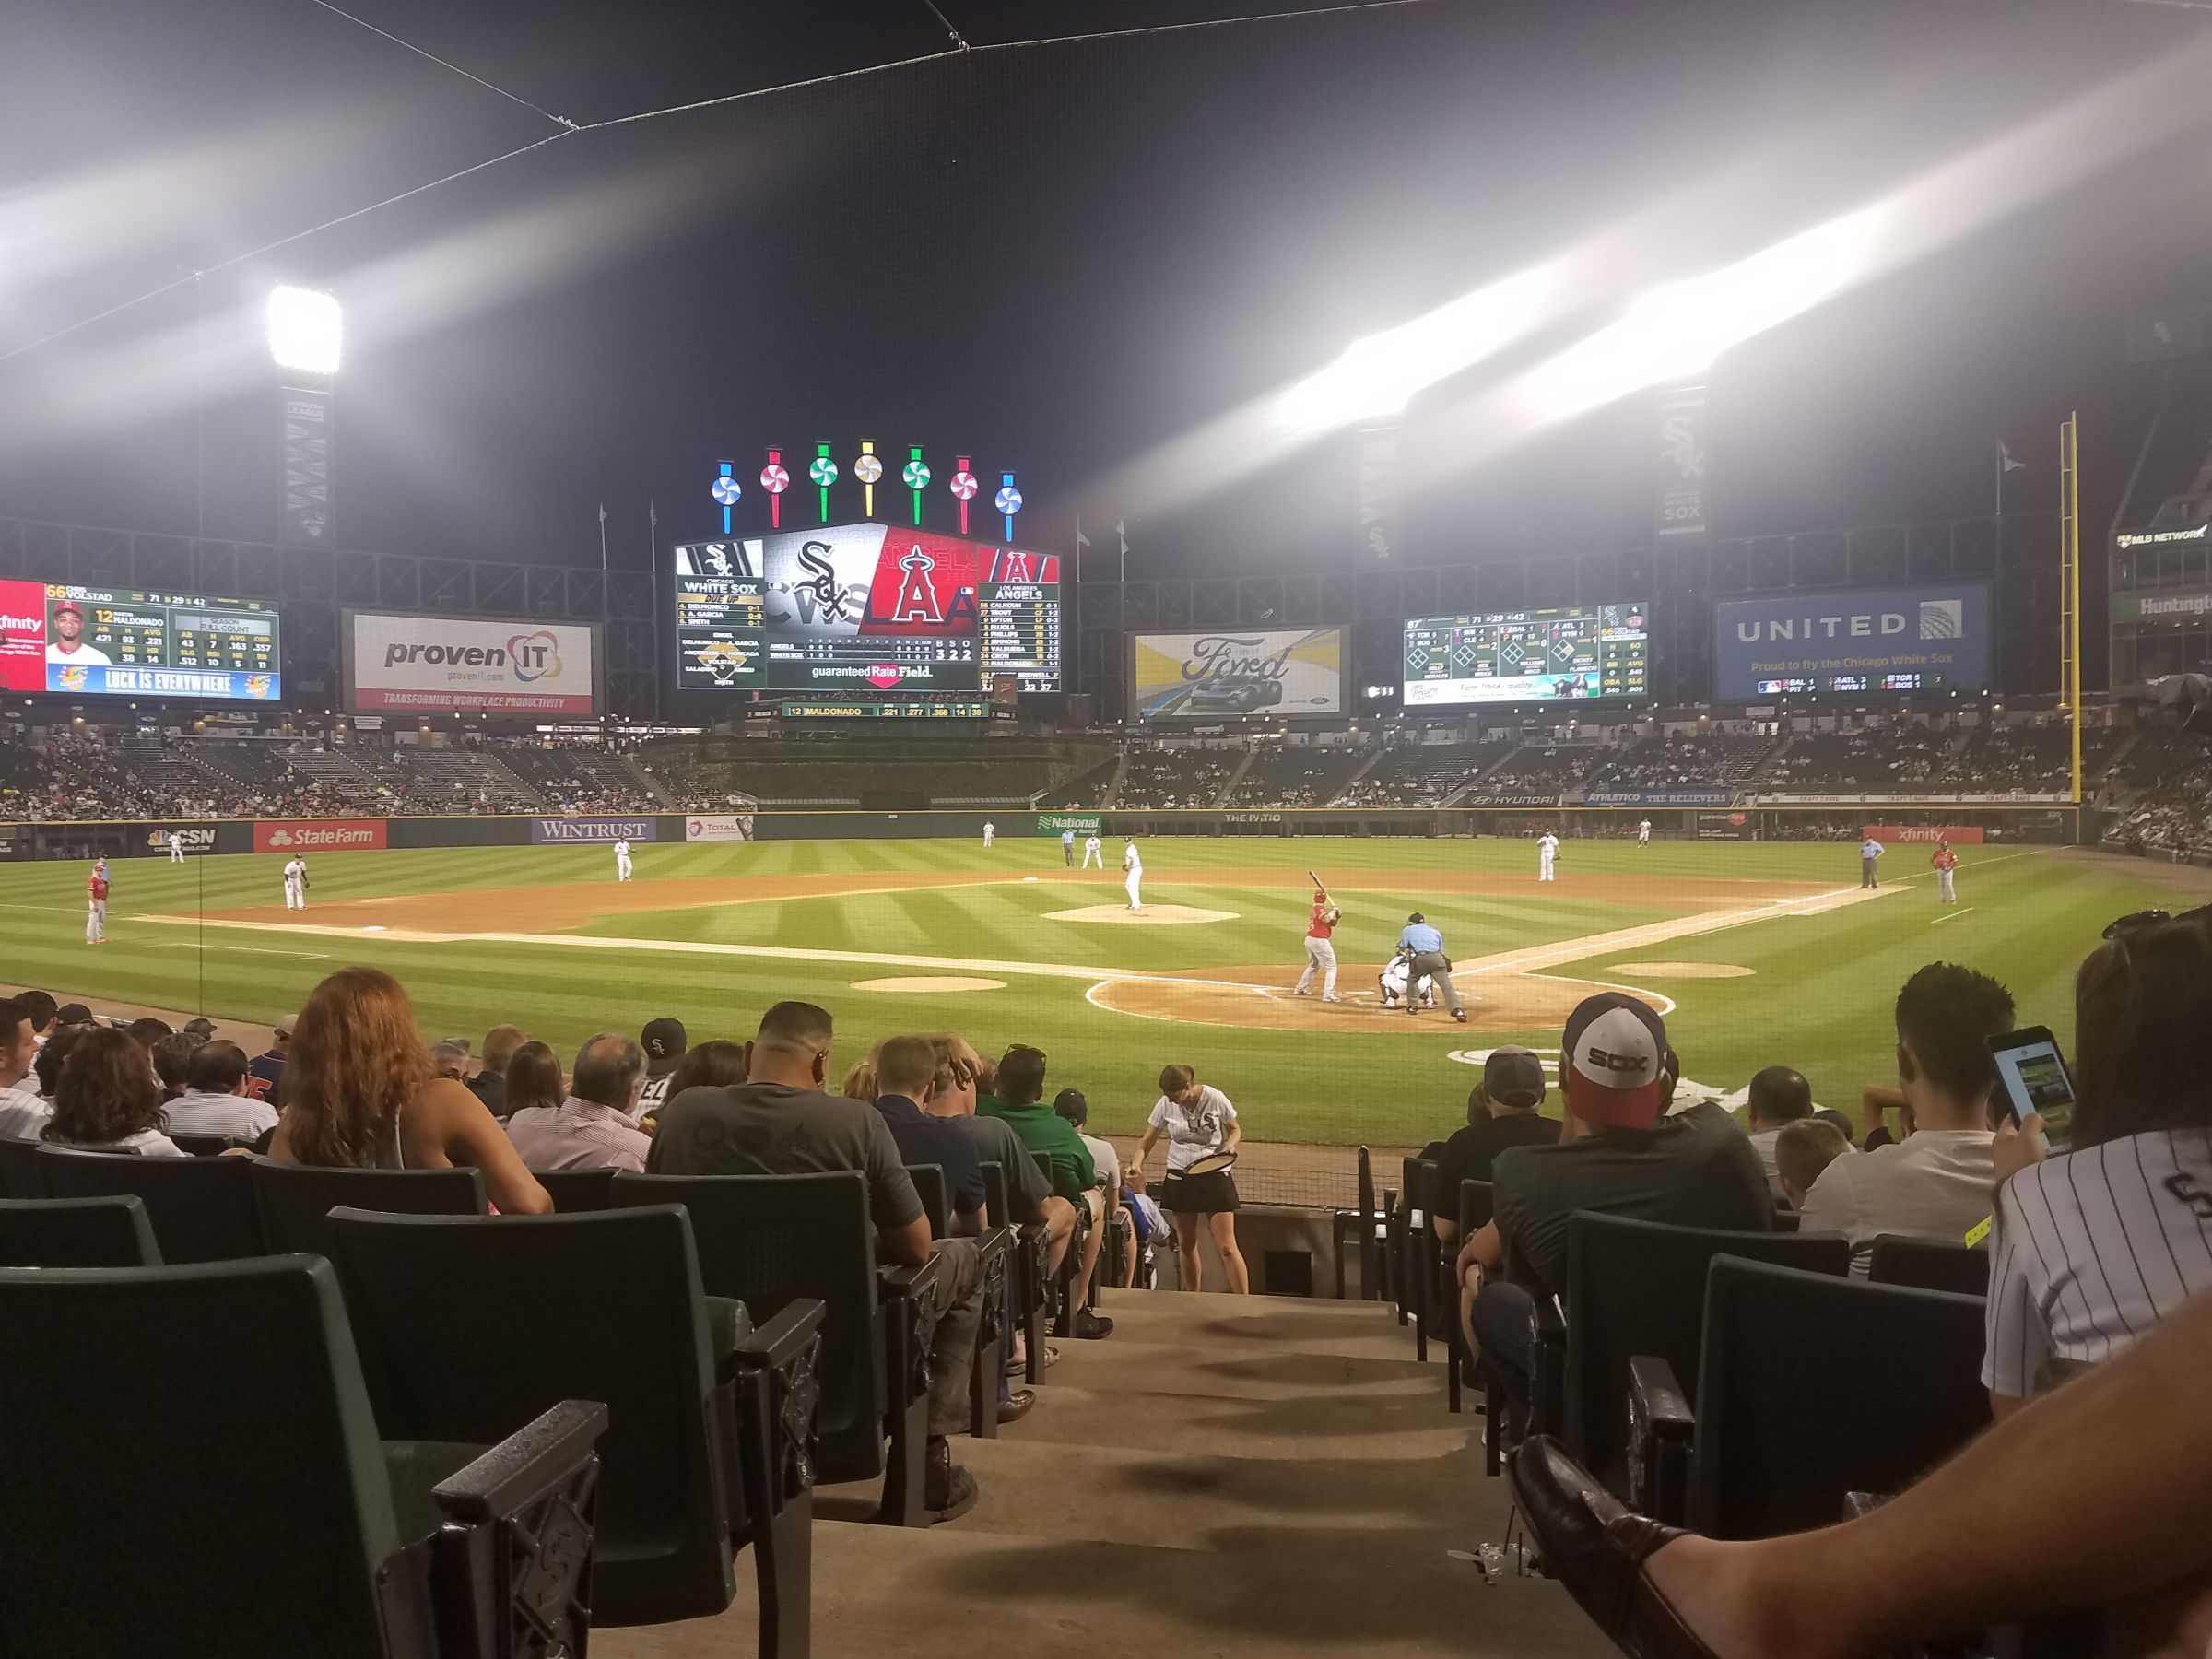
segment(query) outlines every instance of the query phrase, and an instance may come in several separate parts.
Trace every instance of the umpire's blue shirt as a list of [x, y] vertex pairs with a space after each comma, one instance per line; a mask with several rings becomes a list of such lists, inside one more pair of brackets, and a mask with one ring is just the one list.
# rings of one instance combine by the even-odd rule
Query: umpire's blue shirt
[[1860, 850], [1864, 860], [1871, 861], [1887, 851], [1882, 843], [1870, 838], [1864, 841]]
[[1432, 952], [1441, 953], [1442, 942], [1441, 934], [1434, 926], [1421, 923], [1408, 924], [1401, 934], [1400, 944], [1417, 953]]

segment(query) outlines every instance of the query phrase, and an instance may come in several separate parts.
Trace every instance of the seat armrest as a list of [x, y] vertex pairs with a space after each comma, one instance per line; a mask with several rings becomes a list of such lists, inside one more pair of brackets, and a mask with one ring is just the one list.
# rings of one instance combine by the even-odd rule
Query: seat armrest
[[1695, 1414], [1669, 1362], [1658, 1357], [1632, 1356], [1630, 1367], [1629, 1502], [1635, 1511], [1671, 1524], [1681, 1525], [1687, 1512], [1688, 1468], [1695, 1438]]
[[754, 1529], [764, 1527], [791, 1500], [812, 1487], [815, 1479], [816, 1416], [820, 1397], [819, 1359], [826, 1304], [818, 1300], [798, 1299], [739, 1343], [735, 1360], [744, 1375], [740, 1390], [741, 1462], [747, 1516]]
[[815, 1346], [826, 1314], [826, 1304], [817, 1299], [795, 1299], [766, 1324], [741, 1336], [735, 1350], [745, 1360], [772, 1369], [787, 1365]]
[[1567, 1336], [1566, 1322], [1556, 1296], [1546, 1293], [1533, 1295], [1529, 1431], [1558, 1435], [1563, 1431]]
[[598, 1465], [596, 1444], [609, 1424], [608, 1406], [598, 1402], [563, 1401], [430, 1489], [445, 1523], [427, 1546], [431, 1610], [439, 1635], [438, 1652], [463, 1659], [522, 1659], [527, 1654], [582, 1651], [590, 1627], [589, 1568], [594, 1543]]
[[973, 1239], [980, 1256], [987, 1267], [994, 1262], [1010, 1257], [1018, 1242], [1017, 1230], [1010, 1227], [994, 1225], [981, 1231]]

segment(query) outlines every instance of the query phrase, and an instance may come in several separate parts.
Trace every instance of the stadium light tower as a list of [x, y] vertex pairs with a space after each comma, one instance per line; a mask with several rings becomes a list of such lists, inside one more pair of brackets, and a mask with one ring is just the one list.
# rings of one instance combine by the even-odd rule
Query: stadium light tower
[[266, 308], [267, 337], [273, 360], [285, 374], [281, 394], [282, 429], [279, 545], [290, 547], [332, 547], [335, 546], [334, 478], [335, 377], [341, 357], [342, 322], [339, 303], [333, 295], [298, 287], [279, 286], [271, 292]]
[[343, 321], [338, 300], [327, 293], [289, 286], [279, 286], [271, 292], [267, 306], [267, 335], [272, 357], [278, 367], [299, 372], [326, 375], [335, 374], [339, 367]]

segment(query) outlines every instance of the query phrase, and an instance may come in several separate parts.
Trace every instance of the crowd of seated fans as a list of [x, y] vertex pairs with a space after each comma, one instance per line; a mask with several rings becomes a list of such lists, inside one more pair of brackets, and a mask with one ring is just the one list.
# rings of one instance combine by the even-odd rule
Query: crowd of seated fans
[[1182, 747], [1132, 749], [1115, 803], [1117, 806], [1143, 808], [1201, 808], [1214, 806], [1241, 758], [1238, 750]]
[[2139, 735], [2121, 762], [2113, 780], [2120, 789], [2119, 819], [2106, 838], [2122, 846], [2180, 856], [2212, 855], [2212, 738], [2178, 728], [2159, 728]]
[[1555, 742], [1523, 745], [1478, 780], [1469, 799], [1478, 802], [1483, 796], [1562, 791], [1588, 782], [1605, 767], [1614, 752], [1599, 744]]
[[1693, 735], [1671, 733], [1637, 743], [1607, 766], [1592, 786], [1603, 790], [1653, 790], [1730, 787], [1749, 775], [1777, 743], [1776, 737], [1759, 734], [1714, 734]]
[[1249, 768], [1231, 788], [1224, 804], [1230, 807], [1312, 808], [1328, 805], [1347, 779], [1368, 757], [1359, 749], [1310, 747], [1282, 747], [1257, 750]]
[[1375, 765], [1341, 794], [1335, 805], [1352, 807], [1427, 806], [1441, 805], [1462, 790], [1511, 747], [1501, 741], [1470, 745], [1406, 745], [1387, 749]]
[[[637, 1037], [609, 1030], [585, 1039], [569, 1063], [518, 1024], [495, 1026], [477, 1046], [458, 1036], [426, 1042], [406, 991], [381, 970], [348, 967], [317, 983], [298, 1016], [278, 1023], [269, 1051], [253, 1057], [201, 1019], [178, 1031], [155, 1017], [121, 1023], [33, 990], [0, 1001], [0, 1137], [157, 1159], [192, 1156], [172, 1135], [208, 1137], [280, 1162], [350, 1170], [475, 1169], [495, 1214], [530, 1217], [554, 1207], [540, 1174], [605, 1169], [665, 1174], [786, 1174], [850, 1170], [865, 1175], [880, 1252], [888, 1265], [938, 1262], [946, 1303], [932, 1347], [926, 1511], [951, 1519], [975, 1501], [975, 1480], [951, 1460], [948, 1440], [971, 1430], [969, 1390], [984, 1282], [974, 1239], [987, 1223], [1038, 1228], [1051, 1275], [1082, 1239], [1077, 1283], [1088, 1287], [1112, 1218], [1124, 1213], [1120, 1159], [1109, 1143], [1086, 1135], [1082, 1092], [1065, 1088], [1049, 1106], [1046, 1056], [1018, 1043], [994, 1065], [955, 1033], [899, 1034], [880, 1040], [836, 1083], [832, 1016], [814, 1005], [786, 1001], [768, 1009], [748, 1041], [691, 1041], [681, 1021], [656, 1018]], [[909, 1164], [937, 1165], [949, 1186], [951, 1236], [935, 1238], [908, 1171]], [[988, 1216], [982, 1171], [987, 1161], [1004, 1169], [1012, 1216]], [[1085, 1300], [1063, 1328], [1091, 1341], [1111, 1335], [1113, 1323]], [[1035, 1406], [1033, 1390], [1004, 1387], [998, 1420], [1015, 1422]], [[1009, 1376], [1029, 1363], [1018, 1347], [1005, 1357]]]
[[1955, 741], [1954, 735], [1920, 722], [1874, 724], [1853, 730], [1800, 734], [1761, 771], [1759, 781], [1769, 785], [1805, 788], [1830, 785], [1858, 790], [1916, 789], [1931, 784], [1948, 771], [1947, 751]]

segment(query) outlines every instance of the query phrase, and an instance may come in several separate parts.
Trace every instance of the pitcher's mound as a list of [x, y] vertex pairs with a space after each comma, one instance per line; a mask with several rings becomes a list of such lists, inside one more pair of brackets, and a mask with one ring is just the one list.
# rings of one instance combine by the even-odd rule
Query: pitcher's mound
[[1171, 904], [1148, 904], [1139, 911], [1131, 911], [1124, 905], [1100, 905], [1046, 912], [1044, 919], [1083, 923], [1145, 924], [1182, 924], [1209, 923], [1237, 919], [1237, 913]]
[[992, 979], [952, 976], [882, 978], [853, 982], [850, 988], [864, 991], [897, 994], [943, 994], [1005, 989], [1005, 982]]
[[1734, 964], [1686, 960], [1619, 961], [1609, 966], [1607, 972], [1660, 978], [1688, 979], [1717, 979], [1752, 976], [1755, 970]]

